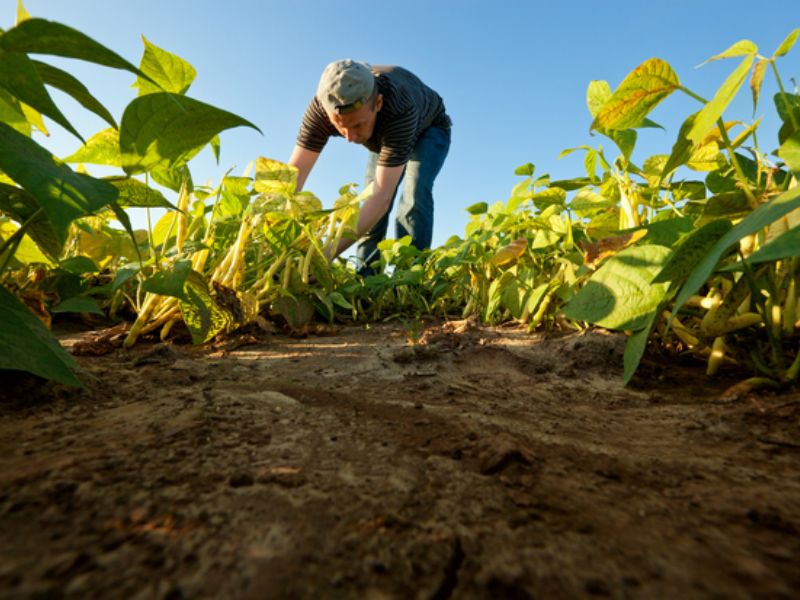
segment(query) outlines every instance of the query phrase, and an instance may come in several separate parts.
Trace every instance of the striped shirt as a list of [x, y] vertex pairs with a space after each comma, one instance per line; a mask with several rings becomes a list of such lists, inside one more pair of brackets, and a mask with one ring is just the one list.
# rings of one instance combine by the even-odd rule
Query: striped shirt
[[[409, 159], [419, 136], [429, 127], [449, 128], [452, 122], [447, 114], [441, 97], [408, 70], [395, 66], [384, 66], [372, 65], [379, 94], [383, 95], [382, 109], [377, 113], [375, 126], [372, 137], [362, 145], [379, 155], [377, 165], [390, 167], [404, 165]], [[331, 136], [342, 136], [331, 123], [318, 99], [314, 97], [307, 107], [297, 139], [297, 145], [313, 152], [321, 152]]]

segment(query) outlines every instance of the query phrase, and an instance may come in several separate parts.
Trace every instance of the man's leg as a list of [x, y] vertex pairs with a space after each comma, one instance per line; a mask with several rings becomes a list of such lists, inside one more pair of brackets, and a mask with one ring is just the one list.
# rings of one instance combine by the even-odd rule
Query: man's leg
[[429, 128], [419, 138], [405, 170], [403, 194], [398, 206], [396, 225], [396, 235], [398, 239], [410, 234], [414, 246], [419, 249], [430, 248], [432, 237], [434, 204], [433, 199], [433, 185], [448, 153], [450, 144], [450, 129], [438, 128]]
[[[369, 265], [373, 262], [378, 260], [380, 256], [380, 252], [377, 248], [378, 243], [383, 240], [386, 234], [388, 225], [389, 217], [394, 201], [394, 195], [386, 213], [367, 233], [359, 242], [356, 249], [358, 272], [363, 276], [374, 274], [375, 272]], [[374, 181], [378, 158], [378, 154], [370, 152], [369, 156], [364, 184], [364, 188]]]

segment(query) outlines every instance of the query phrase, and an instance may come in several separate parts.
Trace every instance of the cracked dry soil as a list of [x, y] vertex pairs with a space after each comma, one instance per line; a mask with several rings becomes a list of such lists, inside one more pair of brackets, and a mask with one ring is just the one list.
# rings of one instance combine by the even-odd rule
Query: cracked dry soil
[[[26, 379], [4, 382], [0, 396], [0, 598], [544, 598], [794, 598], [800, 588], [800, 393], [758, 394], [721, 404], [717, 399], [730, 381], [707, 380], [701, 370], [659, 359], [646, 363], [630, 388], [621, 386], [623, 338], [599, 331], [543, 339], [512, 328], [480, 328], [450, 323], [429, 325], [415, 345], [400, 326], [351, 327], [303, 339], [264, 334], [224, 351], [160, 344], [77, 358], [85, 372], [86, 391], [35, 387]], [[62, 333], [68, 348], [91, 338], [92, 332]]]

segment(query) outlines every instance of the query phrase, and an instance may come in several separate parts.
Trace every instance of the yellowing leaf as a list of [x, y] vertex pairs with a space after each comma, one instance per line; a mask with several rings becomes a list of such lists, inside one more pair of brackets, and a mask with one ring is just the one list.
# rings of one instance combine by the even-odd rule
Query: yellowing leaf
[[792, 48], [800, 35], [800, 27], [792, 31], [785, 39], [776, 50], [772, 58], [775, 58], [786, 55]]
[[748, 55], [753, 56], [757, 53], [758, 49], [756, 45], [751, 40], [740, 40], [721, 53], [710, 58], [702, 64], [722, 59]]
[[26, 20], [32, 18], [24, 6], [22, 0], [18, 0], [16, 23], [17, 25], [21, 23]]
[[85, 144], [68, 157], [64, 158], [64, 161], [70, 163], [85, 163], [112, 166], [121, 166], [121, 160], [119, 138], [119, 132], [113, 128], [107, 128], [97, 133], [87, 140]]
[[641, 229], [631, 233], [604, 238], [592, 243], [585, 242], [578, 244], [584, 252], [584, 262], [590, 266], [605, 259], [634, 244], [648, 233], [646, 229]]
[[511, 242], [511, 243], [497, 251], [490, 261], [490, 264], [494, 266], [500, 266], [514, 261], [524, 254], [527, 247], [527, 238], [521, 237]]
[[626, 129], [639, 126], [647, 115], [659, 103], [680, 86], [680, 81], [670, 65], [661, 59], [653, 58], [643, 63], [628, 75], [596, 115], [592, 128], [619, 129]]
[[717, 91], [714, 97], [696, 116], [691, 128], [685, 137], [696, 145], [704, 137], [715, 124], [734, 97], [743, 83], [754, 60], [754, 54], [748, 54], [734, 71]]
[[596, 117], [604, 105], [612, 96], [612, 91], [608, 83], [603, 80], [596, 80], [591, 81], [587, 89], [587, 94], [586, 98], [587, 106], [592, 117]]
[[703, 172], [712, 171], [720, 167], [718, 160], [720, 152], [718, 144], [714, 141], [695, 148], [686, 164], [687, 167], [693, 170]]
[[753, 109], [756, 110], [763, 81], [767, 65], [769, 64], [769, 61], [765, 59], [761, 59], [756, 64], [753, 69], [751, 76], [750, 84], [753, 100]]
[[279, 193], [293, 196], [297, 186], [297, 179], [298, 171], [296, 167], [271, 159], [263, 157], [258, 157], [256, 164], [256, 175], [253, 187], [255, 191], [263, 193]]

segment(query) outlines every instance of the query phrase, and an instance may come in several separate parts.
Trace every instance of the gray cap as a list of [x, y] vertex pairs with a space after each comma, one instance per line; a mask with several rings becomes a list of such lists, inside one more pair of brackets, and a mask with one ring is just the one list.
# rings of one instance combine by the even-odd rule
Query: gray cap
[[375, 84], [374, 78], [369, 64], [349, 59], [345, 59], [330, 63], [324, 70], [320, 80], [316, 95], [325, 110], [330, 113], [344, 114], [355, 111], [371, 98]]

